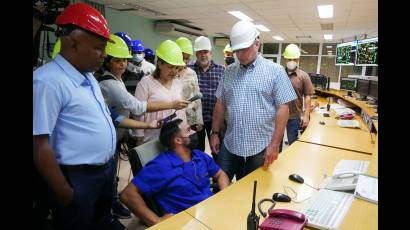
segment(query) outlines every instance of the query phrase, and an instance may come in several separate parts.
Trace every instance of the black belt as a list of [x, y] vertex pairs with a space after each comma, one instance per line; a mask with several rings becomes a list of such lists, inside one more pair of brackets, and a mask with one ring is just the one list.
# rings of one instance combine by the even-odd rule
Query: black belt
[[103, 164], [92, 165], [90, 164], [71, 165], [61, 165], [60, 163], [60, 168], [64, 171], [98, 171], [106, 168], [113, 159], [111, 156], [110, 160]]

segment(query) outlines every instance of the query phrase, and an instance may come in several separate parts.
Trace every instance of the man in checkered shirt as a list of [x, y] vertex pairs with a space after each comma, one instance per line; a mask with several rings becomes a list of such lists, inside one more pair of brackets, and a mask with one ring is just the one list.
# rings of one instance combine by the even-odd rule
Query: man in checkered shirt
[[[217, 101], [214, 108], [211, 138], [211, 151], [218, 153], [218, 162], [220, 166], [227, 174], [231, 181], [235, 174], [238, 180], [263, 165], [265, 170], [278, 157], [279, 147], [289, 115], [288, 103], [297, 98], [296, 94], [288, 77], [283, 67], [258, 55], [258, 51], [261, 45], [259, 38], [260, 33], [251, 22], [240, 21], [233, 26], [230, 36], [231, 46], [239, 61], [229, 65], [223, 75], [216, 92]], [[227, 130], [222, 144], [219, 139], [218, 134], [222, 128], [225, 109], [227, 113]]]

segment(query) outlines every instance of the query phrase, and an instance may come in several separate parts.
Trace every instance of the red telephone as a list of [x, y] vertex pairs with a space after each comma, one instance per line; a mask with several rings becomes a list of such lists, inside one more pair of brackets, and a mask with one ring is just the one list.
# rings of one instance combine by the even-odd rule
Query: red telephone
[[261, 230], [301, 230], [306, 226], [308, 221], [304, 214], [296, 211], [285, 209], [274, 209], [269, 213], [269, 217], [265, 219], [263, 223], [259, 226]]
[[341, 115], [337, 118], [344, 120], [350, 120], [354, 118], [354, 115], [352, 114], [343, 114], [345, 115]]

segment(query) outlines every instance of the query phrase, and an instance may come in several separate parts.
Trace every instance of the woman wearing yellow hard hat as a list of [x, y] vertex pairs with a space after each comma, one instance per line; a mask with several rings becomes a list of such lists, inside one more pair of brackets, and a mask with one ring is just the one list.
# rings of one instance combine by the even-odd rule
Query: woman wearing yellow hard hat
[[[160, 44], [160, 46], [156, 49], [157, 59], [156, 68], [153, 74], [142, 78], [138, 84], [135, 93], [135, 95], [138, 100], [150, 102], [161, 102], [168, 103], [174, 100], [181, 100], [181, 105], [187, 106], [190, 101], [183, 100], [182, 89], [182, 85], [181, 80], [177, 79], [180, 69], [185, 66], [183, 59], [182, 51], [176, 43], [170, 40], [166, 40]], [[154, 120], [160, 120], [175, 113], [176, 117], [186, 121], [185, 109], [176, 110], [174, 109], [169, 109], [156, 112], [146, 113], [138, 117], [138, 120], [146, 122], [150, 122]], [[135, 131], [133, 135], [137, 136], [137, 144], [149, 141], [159, 137], [159, 130], [142, 130], [140, 129]]]
[[[193, 47], [191, 41], [185, 37], [181, 37], [177, 39], [176, 38], [176, 42], [181, 49], [183, 55], [183, 59], [186, 65], [180, 72], [179, 77], [183, 85], [183, 98], [191, 98], [196, 95], [200, 95], [200, 90], [199, 86], [198, 79], [196, 72], [187, 66], [190, 59], [191, 55], [193, 55]], [[202, 105], [201, 100], [196, 100], [186, 108], [186, 114], [188, 123], [194, 130], [198, 131], [202, 130], [203, 124], [204, 124], [202, 114]]]

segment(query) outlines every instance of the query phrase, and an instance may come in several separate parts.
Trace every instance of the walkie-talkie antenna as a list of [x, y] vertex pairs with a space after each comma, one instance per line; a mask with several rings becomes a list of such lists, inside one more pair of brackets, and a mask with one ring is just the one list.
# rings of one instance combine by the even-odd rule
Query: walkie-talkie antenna
[[256, 191], [257, 182], [255, 179], [254, 184], [253, 195], [252, 208], [252, 209], [248, 215], [247, 220], [247, 230], [257, 230], [259, 225], [259, 219], [260, 217], [256, 215], [255, 209]]
[[255, 214], [255, 206], [256, 192], [257, 182], [255, 179], [254, 184], [253, 194], [252, 209], [252, 213]]

